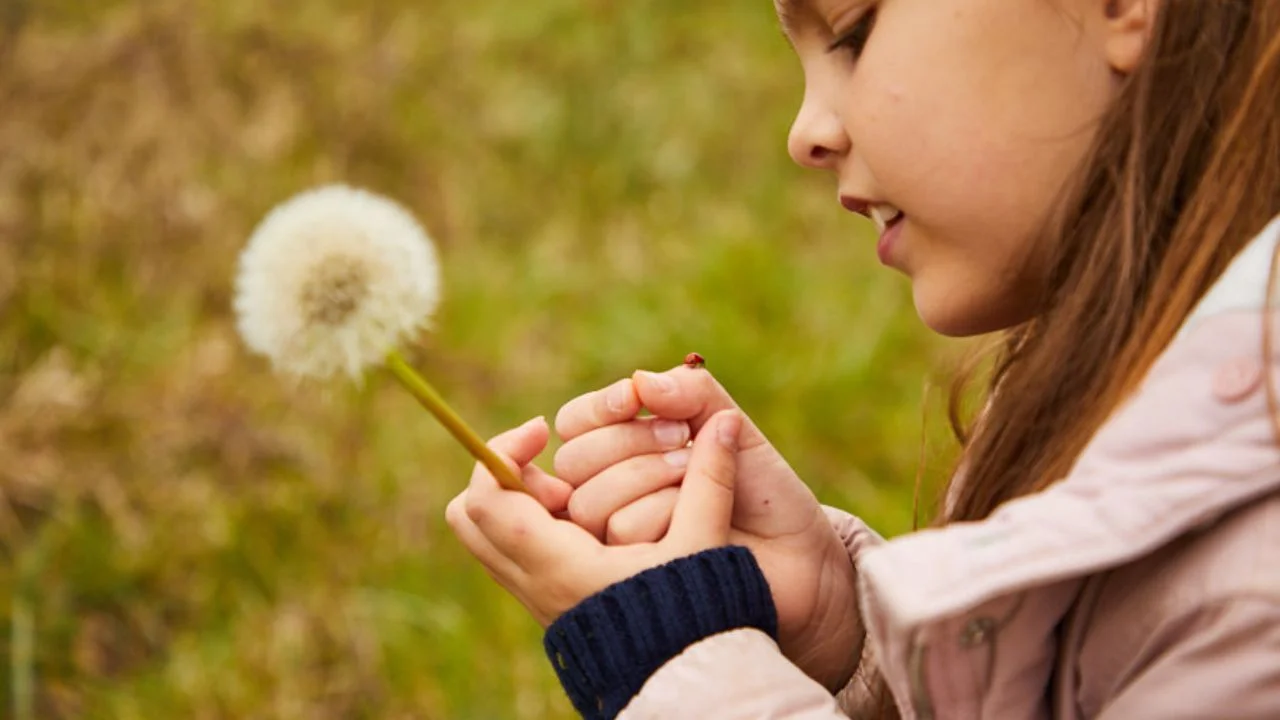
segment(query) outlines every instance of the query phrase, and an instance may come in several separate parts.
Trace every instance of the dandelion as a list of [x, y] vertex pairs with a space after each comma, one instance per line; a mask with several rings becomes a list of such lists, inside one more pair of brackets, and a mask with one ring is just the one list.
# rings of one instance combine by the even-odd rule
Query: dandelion
[[358, 380], [370, 367], [383, 366], [439, 419], [452, 434], [508, 488], [523, 489], [519, 479], [396, 350], [401, 343], [427, 328], [440, 299], [440, 272], [432, 240], [408, 211], [387, 198], [341, 184], [303, 192], [273, 209], [252, 234], [240, 260], [234, 305], [240, 334], [250, 350], [268, 357], [276, 369], [298, 377], [324, 379], [344, 374]]

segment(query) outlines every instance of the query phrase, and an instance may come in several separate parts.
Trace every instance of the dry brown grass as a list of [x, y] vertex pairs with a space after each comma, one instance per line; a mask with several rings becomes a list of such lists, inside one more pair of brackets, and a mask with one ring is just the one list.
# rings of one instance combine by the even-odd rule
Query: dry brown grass
[[664, 367], [696, 346], [829, 501], [856, 505], [892, 532], [905, 526], [914, 467], [919, 382], [930, 353], [898, 282], [869, 268], [867, 248], [829, 207], [828, 188], [788, 167], [780, 143], [798, 81], [766, 7], [692, 9], [683, 2], [659, 2], [645, 9], [566, 1], [526, 4], [453, 0], [294, 4], [225, 0], [83, 3], [53, 0], [0, 7], [0, 405], [0, 595], [0, 636], [7, 642], [0, 702], [17, 717], [539, 718], [568, 716], [529, 619], [468, 560], [442, 527], [441, 510], [465, 478], [469, 461], [412, 401], [376, 378], [361, 388], [289, 387], [242, 350], [229, 315], [230, 277], [247, 233], [270, 206], [308, 185], [344, 180], [385, 192], [415, 209], [441, 243], [448, 297], [435, 332], [413, 349], [415, 359], [483, 432], [494, 432], [639, 366]]

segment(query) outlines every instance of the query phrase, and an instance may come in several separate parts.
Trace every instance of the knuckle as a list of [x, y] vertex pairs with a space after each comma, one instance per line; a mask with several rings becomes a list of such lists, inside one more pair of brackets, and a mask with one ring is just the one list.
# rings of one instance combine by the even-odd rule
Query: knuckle
[[528, 539], [530, 535], [530, 529], [527, 523], [518, 519], [512, 521], [510, 528], [511, 538], [518, 543], [522, 543]]
[[596, 390], [584, 393], [573, 398], [561, 406], [556, 415], [554, 423], [557, 434], [565, 441], [569, 440], [579, 435], [587, 429], [593, 421], [594, 408], [598, 403], [597, 399], [601, 391]]
[[565, 408], [562, 407], [555, 416], [553, 422], [553, 428], [558, 438], [562, 441], [566, 441], [570, 439], [568, 431], [569, 426]]
[[736, 404], [729, 394], [714, 376], [706, 370], [700, 370], [696, 379], [697, 393], [705, 407], [716, 407], [728, 409], [736, 408]]
[[509, 461], [511, 456], [520, 447], [521, 436], [519, 428], [515, 428], [506, 431], [494, 437], [487, 442], [487, 445], [505, 461]]
[[734, 491], [734, 472], [732, 468], [722, 465], [718, 465], [707, 473], [708, 478], [713, 486], [720, 492], [732, 495]]
[[614, 414], [610, 409], [610, 401], [608, 396], [609, 390], [605, 389], [596, 391], [593, 395], [587, 420], [592, 428], [600, 427], [608, 424]]
[[592, 410], [598, 426], [606, 425], [627, 418], [635, 410], [633, 406], [636, 399], [634, 384], [630, 378], [623, 378], [596, 392], [593, 399]]
[[608, 544], [629, 544], [634, 542], [637, 532], [636, 521], [626, 515], [616, 514], [608, 520], [606, 528], [606, 540]]
[[648, 428], [650, 436], [649, 441], [656, 444], [658, 448], [665, 449], [682, 447], [688, 442], [690, 430], [687, 422], [661, 419], [648, 423]]
[[736, 470], [736, 465], [734, 457], [728, 449], [720, 449], [718, 441], [715, 454], [708, 453], [704, 456], [701, 468], [701, 473], [719, 484], [724, 484], [733, 478]]
[[580, 403], [580, 399], [575, 398], [562, 406], [557, 413], [554, 420], [555, 431], [561, 439], [566, 441], [572, 438], [575, 427], [579, 424], [577, 415], [579, 414], [577, 408]]
[[624, 545], [655, 541], [661, 537], [662, 530], [665, 526], [661, 518], [652, 514], [634, 514], [626, 516], [611, 518], [606, 529], [607, 544]]
[[711, 393], [715, 388], [716, 382], [713, 375], [705, 368], [692, 369], [692, 384], [694, 388], [699, 394], [704, 395]]
[[486, 505], [475, 500], [469, 493], [465, 502], [465, 514], [473, 523], [479, 526], [485, 523], [490, 518], [490, 511]]
[[464, 494], [460, 494], [451, 500], [446, 507], [445, 515], [446, 523], [452, 528], [456, 529], [459, 525], [465, 513], [464, 508], [465, 501]]
[[594, 505], [586, 494], [577, 491], [570, 498], [568, 504], [568, 511], [570, 519], [575, 523], [592, 533], [598, 535], [601, 523]]
[[582, 492], [576, 492], [570, 496], [567, 508], [570, 518], [575, 522], [581, 524], [584, 518], [586, 518], [590, 505], [584, 493]]
[[578, 445], [570, 441], [557, 450], [553, 458], [553, 471], [555, 475], [575, 485], [576, 471]]
[[622, 462], [657, 449], [658, 426], [668, 422], [657, 418], [644, 418], [630, 421], [612, 428], [609, 434], [601, 433], [601, 442], [597, 450], [597, 456], [611, 464]]

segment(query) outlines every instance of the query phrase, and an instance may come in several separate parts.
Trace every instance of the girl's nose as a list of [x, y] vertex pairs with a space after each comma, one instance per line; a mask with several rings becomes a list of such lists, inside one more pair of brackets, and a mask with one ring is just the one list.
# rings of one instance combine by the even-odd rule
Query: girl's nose
[[837, 162], [851, 150], [851, 142], [838, 117], [824, 104], [807, 92], [805, 98], [791, 128], [788, 140], [788, 152], [795, 162], [804, 167], [816, 169], [835, 170]]

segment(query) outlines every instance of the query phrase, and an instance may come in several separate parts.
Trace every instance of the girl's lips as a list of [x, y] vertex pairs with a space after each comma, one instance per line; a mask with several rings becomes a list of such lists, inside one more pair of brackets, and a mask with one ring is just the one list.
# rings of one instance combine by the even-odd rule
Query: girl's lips
[[889, 222], [880, 236], [877, 246], [877, 255], [882, 265], [891, 266], [895, 264], [896, 247], [899, 243], [898, 239], [901, 235], [903, 224], [906, 218], [905, 214], [900, 214]]
[[841, 205], [847, 210], [871, 219], [880, 231], [877, 253], [882, 264], [894, 265], [895, 247], [900, 242], [896, 239], [902, 234], [901, 226], [906, 217], [905, 213], [899, 208], [884, 202], [877, 202], [854, 196], [841, 194], [839, 198]]
[[840, 204], [848, 211], [852, 213], [861, 215], [870, 219], [870, 210], [872, 203], [864, 199], [848, 195], [841, 194], [839, 197]]

